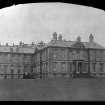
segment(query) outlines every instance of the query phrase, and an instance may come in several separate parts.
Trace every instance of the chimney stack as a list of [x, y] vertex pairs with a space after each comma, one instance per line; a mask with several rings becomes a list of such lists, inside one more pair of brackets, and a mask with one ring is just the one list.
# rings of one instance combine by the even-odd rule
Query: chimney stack
[[89, 41], [91, 44], [94, 40], [94, 38], [92, 34], [91, 33], [89, 37]]
[[53, 34], [53, 40], [56, 41], [57, 39], [57, 33], [55, 31]]
[[32, 46], [34, 46], [34, 42], [32, 42]]
[[81, 37], [79, 35], [77, 38], [77, 42], [81, 42]]
[[13, 45], [14, 47], [14, 42]]
[[58, 39], [60, 41], [62, 41], [62, 35], [60, 33]]
[[22, 42], [21, 40], [19, 45], [22, 46]]
[[8, 46], [8, 43], [6, 43], [6, 46]]

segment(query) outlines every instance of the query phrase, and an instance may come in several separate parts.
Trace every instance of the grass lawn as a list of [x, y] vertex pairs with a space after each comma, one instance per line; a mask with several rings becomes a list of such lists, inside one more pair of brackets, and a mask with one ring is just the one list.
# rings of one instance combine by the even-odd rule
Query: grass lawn
[[41, 101], [39, 100], [47, 101], [49, 100], [54, 101], [52, 100], [57, 101], [61, 100], [63, 101], [84, 100], [105, 100], [105, 79], [66, 79], [62, 78], [64, 79], [56, 79], [38, 80], [0, 80], [0, 100], [7, 101]]

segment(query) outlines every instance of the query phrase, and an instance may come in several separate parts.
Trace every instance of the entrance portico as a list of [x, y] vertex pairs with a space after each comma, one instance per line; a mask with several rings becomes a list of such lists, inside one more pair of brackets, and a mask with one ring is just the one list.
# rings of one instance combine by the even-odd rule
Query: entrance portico
[[[81, 60], [74, 60], [73, 63], [73, 77], [86, 77], [89, 76], [88, 70], [85, 69], [87, 69], [85, 63], [85, 61]], [[88, 76], [86, 76], [86, 75], [87, 75]]]

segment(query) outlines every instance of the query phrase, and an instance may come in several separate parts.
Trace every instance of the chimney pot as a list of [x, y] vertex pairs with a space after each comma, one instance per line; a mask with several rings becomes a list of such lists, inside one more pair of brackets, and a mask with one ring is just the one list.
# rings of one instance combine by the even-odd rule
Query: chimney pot
[[57, 39], [57, 33], [55, 31], [53, 34], [53, 40], [56, 41]]

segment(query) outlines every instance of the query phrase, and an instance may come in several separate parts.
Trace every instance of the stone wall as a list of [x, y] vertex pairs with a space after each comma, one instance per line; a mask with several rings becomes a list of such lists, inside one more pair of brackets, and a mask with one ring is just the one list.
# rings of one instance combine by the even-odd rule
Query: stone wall
[[[49, 47], [47, 48], [42, 50], [36, 53], [34, 58], [35, 62], [35, 66], [34, 71], [35, 73], [39, 73], [40, 75], [40, 73], [45, 74], [51, 77], [51, 76], [58, 75], [69, 75], [69, 76], [74, 72], [90, 73], [89, 72], [90, 69], [90, 72], [93, 76], [95, 73], [96, 77], [98, 74], [98, 76], [103, 74], [104, 76], [105, 68], [105, 51], [103, 50], [96, 50], [90, 49], [90, 50], [83, 48], [80, 49], [76, 48], [57, 47]], [[82, 62], [82, 67], [81, 71], [77, 71], [79, 70], [77, 69], [80, 62]], [[76, 63], [76, 65], [73, 64], [74, 60]]]
[[26, 54], [12, 53], [13, 54], [9, 53], [0, 53], [0, 78], [6, 78], [4, 79], [13, 78], [23, 78], [23, 77], [24, 72], [28, 71], [26, 72], [31, 72], [32, 70], [32, 54]]
[[93, 75], [98, 76], [105, 76], [105, 51], [103, 50], [90, 50], [90, 70]]

